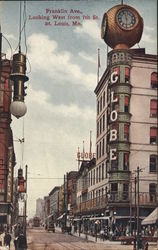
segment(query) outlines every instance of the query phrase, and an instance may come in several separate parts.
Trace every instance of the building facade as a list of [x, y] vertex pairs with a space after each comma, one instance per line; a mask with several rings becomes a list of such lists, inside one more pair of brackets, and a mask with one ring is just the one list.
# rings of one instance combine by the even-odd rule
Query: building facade
[[49, 194], [50, 208], [50, 216], [53, 216], [53, 220], [56, 221], [59, 215], [59, 192], [60, 188], [59, 186], [55, 186]]
[[0, 79], [0, 224], [8, 224], [10, 228], [11, 224], [13, 211], [13, 174], [15, 163], [15, 158], [13, 142], [13, 138], [12, 131], [10, 125], [11, 121], [10, 106], [12, 95], [12, 86], [9, 77], [11, 70], [10, 61], [6, 59], [4, 54], [1, 54], [1, 58]]
[[[97, 161], [96, 168], [101, 165], [103, 160], [105, 167], [105, 174], [106, 178], [104, 184], [107, 189], [108, 200], [107, 209], [110, 209], [112, 215], [121, 216], [129, 219], [130, 215], [134, 216], [135, 192], [134, 176], [136, 175], [137, 165], [143, 170], [139, 173], [140, 213], [142, 217], [148, 215], [156, 205], [156, 192], [157, 174], [156, 170], [157, 156], [157, 107], [157, 56], [145, 54], [145, 49], [132, 49], [130, 50], [113, 50], [108, 55], [108, 66], [95, 91], [97, 98], [97, 123], [102, 124], [101, 120], [105, 120], [105, 125], [99, 126], [99, 131], [97, 134]], [[101, 182], [98, 188], [101, 189]], [[104, 156], [104, 148], [105, 150], [105, 159]]]

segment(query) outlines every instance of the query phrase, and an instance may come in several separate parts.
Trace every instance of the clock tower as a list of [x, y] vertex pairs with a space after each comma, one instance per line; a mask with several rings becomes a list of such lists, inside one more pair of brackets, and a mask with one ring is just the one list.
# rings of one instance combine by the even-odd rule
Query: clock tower
[[[153, 103], [157, 104], [156, 93], [156, 87], [153, 88], [153, 75], [155, 75], [155, 82], [157, 81], [156, 56], [145, 54], [145, 48], [131, 48], [140, 41], [143, 30], [143, 19], [135, 8], [124, 4], [120, 4], [113, 7], [104, 14], [101, 25], [101, 37], [108, 46], [112, 48], [108, 55], [107, 66], [95, 89], [97, 108], [96, 125], [97, 123], [96, 136], [96, 164], [94, 177], [96, 172], [96, 180], [95, 191], [93, 197], [96, 195], [96, 199], [100, 199], [100, 193], [105, 194], [105, 200], [104, 214], [109, 216], [109, 222], [110, 230], [113, 231], [115, 224], [128, 227], [130, 222], [130, 233], [134, 230], [131, 220], [134, 216], [135, 207], [134, 184], [133, 174], [138, 166], [142, 167], [147, 166], [140, 175], [140, 216], [147, 216], [155, 205], [155, 193], [151, 189], [155, 187], [156, 171], [152, 176], [153, 183], [142, 181], [144, 175], [149, 176], [149, 163], [156, 153], [154, 145], [151, 149], [152, 138], [156, 138], [156, 122], [149, 112], [152, 107]], [[105, 178], [100, 178], [101, 172], [105, 174]], [[150, 199], [152, 192], [154, 199]]]
[[114, 49], [127, 49], [131, 47], [140, 41], [142, 35], [143, 27], [143, 20], [141, 16], [139, 14], [133, 7], [126, 5], [118, 5], [113, 7], [105, 13], [102, 20], [101, 29], [101, 38], [104, 39], [105, 43], [109, 46]]

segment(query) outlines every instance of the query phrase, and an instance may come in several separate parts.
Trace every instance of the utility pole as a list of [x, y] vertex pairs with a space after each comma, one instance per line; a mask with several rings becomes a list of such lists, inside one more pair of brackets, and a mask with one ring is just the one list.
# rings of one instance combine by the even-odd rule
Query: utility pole
[[64, 216], [65, 220], [64, 218], [64, 231], [66, 231], [67, 217], [67, 189], [66, 191], [67, 187], [67, 175], [64, 175], [64, 214], [65, 212]]
[[134, 243], [133, 250], [136, 250], [136, 176], [134, 180], [135, 188], [135, 201], [134, 214], [134, 221], [135, 219], [134, 228]]
[[1, 26], [0, 27], [0, 82], [1, 80], [1, 63], [2, 59], [1, 61], [2, 55], [2, 39]]
[[140, 234], [139, 236], [140, 232], [140, 228], [139, 217], [139, 173], [142, 171], [139, 167], [138, 165], [136, 172], [137, 172], [137, 250], [139, 250], [140, 241], [141, 239], [140, 238]]
[[24, 225], [24, 234], [26, 238], [26, 233], [27, 219], [27, 175], [28, 167], [26, 164], [25, 169], [25, 190], [26, 188], [25, 193], [26, 194], [25, 201], [25, 206], [24, 204], [25, 208], [24, 209], [25, 213], [24, 220], [25, 220]]
[[130, 237], [132, 234], [132, 183], [130, 180]]

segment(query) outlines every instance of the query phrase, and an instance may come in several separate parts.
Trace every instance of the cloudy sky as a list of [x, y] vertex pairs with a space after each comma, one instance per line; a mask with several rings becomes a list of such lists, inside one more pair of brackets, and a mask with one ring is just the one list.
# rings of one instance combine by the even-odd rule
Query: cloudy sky
[[[113, 0], [81, 0], [77, 1], [26, 1], [26, 12], [27, 20], [25, 28], [26, 34], [25, 38], [24, 28], [21, 33], [21, 44], [22, 52], [27, 54], [27, 74], [30, 80], [26, 83], [27, 89], [27, 94], [25, 101], [27, 108], [27, 113], [24, 118], [18, 119], [12, 117], [12, 125], [15, 143], [16, 163], [15, 174], [20, 166], [24, 168], [27, 163], [28, 167], [28, 215], [33, 216], [35, 212], [36, 199], [45, 197], [56, 185], [62, 185], [64, 174], [72, 170], [78, 170], [78, 166], [76, 154], [79, 146], [81, 151], [83, 147], [83, 139], [85, 142], [85, 151], [89, 152], [89, 138], [90, 130], [92, 130], [92, 136], [93, 152], [95, 152], [96, 108], [96, 100], [94, 92], [97, 82], [97, 51], [100, 47], [100, 55], [101, 61], [100, 76], [102, 75], [106, 67], [107, 48], [105, 43], [100, 37], [100, 29], [102, 17], [107, 10], [115, 5], [120, 4], [121, 1]], [[3, 50], [7, 55], [9, 60], [13, 53], [18, 53], [17, 49], [19, 38], [19, 19], [20, 1], [0, 1], [0, 17], [1, 29], [4, 37], [3, 42]], [[123, 2], [132, 6], [137, 9], [144, 20], [144, 32], [141, 40], [139, 44], [141, 48], [146, 47], [146, 53], [152, 54], [156, 54], [157, 40], [156, 26], [157, 18], [156, 8], [157, 0], [129, 0]], [[53, 19], [54, 12], [61, 9], [63, 19], [57, 20]], [[23, 15], [25, 18], [24, 5], [22, 1], [22, 27], [23, 25]], [[39, 15], [43, 18], [46, 16], [50, 16], [49, 20], [39, 19]], [[25, 142], [21, 144], [17, 140], [25, 137]], [[72, 25], [72, 21], [76, 21], [81, 24], [76, 26]], [[64, 25], [56, 25], [60, 22], [64, 22]], [[12, 48], [12, 51], [6, 40], [8, 40]]]

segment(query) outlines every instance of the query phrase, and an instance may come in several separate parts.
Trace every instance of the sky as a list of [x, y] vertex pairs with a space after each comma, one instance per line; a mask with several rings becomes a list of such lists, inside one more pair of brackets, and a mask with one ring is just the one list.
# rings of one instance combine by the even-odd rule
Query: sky
[[[22, 29], [21, 36], [21, 50], [27, 57], [27, 74], [29, 81], [25, 84], [27, 87], [25, 101], [27, 108], [27, 112], [24, 118], [17, 119], [12, 116], [12, 121], [11, 125], [13, 132], [16, 158], [15, 175], [17, 175], [17, 171], [20, 166], [24, 169], [26, 164], [28, 165], [28, 217], [34, 216], [36, 208], [36, 199], [46, 197], [54, 187], [63, 184], [64, 173], [78, 170], [77, 153], [79, 147], [82, 152], [84, 143], [85, 152], [89, 152], [90, 131], [92, 131], [92, 151], [95, 152], [96, 130], [96, 97], [94, 91], [97, 84], [97, 65], [98, 57], [97, 52], [100, 47], [100, 56], [101, 66], [99, 74], [100, 78], [106, 69], [107, 51], [107, 47], [100, 35], [100, 30], [103, 14], [112, 7], [121, 3], [121, 1], [115, 0], [92, 0], [62, 1], [26, 1], [26, 12], [24, 12], [24, 3], [22, 0], [21, 9], [21, 26], [23, 28], [25, 13], [27, 18], [25, 29]], [[0, 1], [0, 18], [1, 30], [3, 34], [3, 51], [9, 60], [13, 54], [18, 53], [19, 36], [20, 10], [20, 1]], [[144, 30], [141, 40], [139, 44], [140, 48], [146, 48], [146, 53], [151, 54], [157, 54], [157, 0], [125, 0], [123, 4], [128, 4], [136, 9], [144, 19]], [[55, 19], [56, 14], [62, 16], [62, 19]], [[24, 144], [18, 141], [24, 137]], [[73, 25], [73, 21], [76, 21], [76, 25]], [[57, 13], [60, 9], [61, 15]]]

